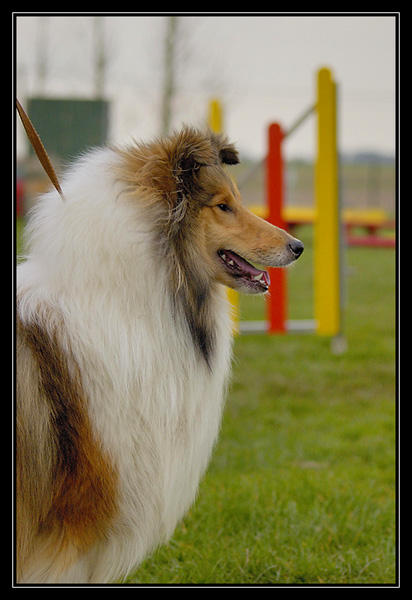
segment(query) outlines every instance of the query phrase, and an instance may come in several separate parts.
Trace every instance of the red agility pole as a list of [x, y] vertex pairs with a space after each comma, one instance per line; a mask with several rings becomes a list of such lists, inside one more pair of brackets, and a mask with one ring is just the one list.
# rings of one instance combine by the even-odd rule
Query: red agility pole
[[[282, 211], [284, 188], [283, 176], [284, 172], [282, 153], [282, 142], [284, 134], [279, 124], [275, 123], [269, 126], [268, 135], [268, 151], [266, 169], [267, 201], [268, 209], [268, 221], [272, 224], [283, 229], [288, 228], [282, 216]], [[267, 309], [268, 333], [286, 333], [287, 301], [286, 274], [284, 269], [278, 268], [270, 268], [269, 271], [271, 282], [269, 290], [269, 296], [266, 303]]]

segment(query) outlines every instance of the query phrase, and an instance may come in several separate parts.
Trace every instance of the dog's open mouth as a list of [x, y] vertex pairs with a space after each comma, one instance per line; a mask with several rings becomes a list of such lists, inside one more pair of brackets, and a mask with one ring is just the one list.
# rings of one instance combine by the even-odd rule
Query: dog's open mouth
[[263, 292], [267, 291], [270, 283], [270, 280], [268, 272], [264, 270], [260, 270], [248, 262], [243, 258], [231, 250], [227, 250], [223, 249], [218, 251], [219, 257], [232, 277], [241, 279], [246, 285], [257, 292]]

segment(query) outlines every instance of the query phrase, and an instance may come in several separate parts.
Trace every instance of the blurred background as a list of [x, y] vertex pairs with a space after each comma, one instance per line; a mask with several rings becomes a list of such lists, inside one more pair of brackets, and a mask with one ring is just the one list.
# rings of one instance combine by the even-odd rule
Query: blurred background
[[[140, 140], [167, 133], [184, 123], [203, 125], [207, 122], [208, 102], [216, 97], [224, 107], [223, 129], [239, 147], [244, 170], [262, 161], [266, 153], [268, 124], [277, 120], [286, 130], [314, 102], [316, 71], [323, 66], [331, 68], [339, 87], [339, 146], [342, 168], [342, 199], [345, 206], [378, 207], [394, 213], [394, 189], [396, 53], [396, 17], [383, 14], [377, 16], [150, 16], [17, 16], [15, 32], [16, 50], [16, 94], [33, 118], [56, 168], [89, 146], [106, 142], [123, 142], [135, 138]], [[288, 203], [311, 204], [311, 169], [315, 148], [314, 119], [307, 119], [286, 144], [285, 152], [288, 163]], [[43, 186], [42, 174], [29, 149], [26, 136], [18, 123], [16, 144], [20, 185], [25, 187], [26, 201]], [[258, 165], [243, 191], [245, 203], [259, 204], [262, 200], [262, 173]]]
[[[339, 196], [344, 209], [358, 228], [348, 231], [342, 254], [343, 332], [347, 342], [345, 351], [333, 352], [329, 336], [300, 334], [289, 331], [287, 335], [251, 334], [235, 336], [233, 374], [219, 441], [196, 502], [168, 544], [157, 551], [128, 581], [143, 583], [215, 583], [284, 584], [325, 583], [394, 584], [397, 580], [397, 503], [396, 268], [395, 238], [397, 121], [397, 41], [398, 15], [384, 14], [343, 16], [126, 16], [15, 16], [15, 92], [38, 130], [57, 171], [88, 147], [108, 142], [119, 143], [166, 134], [184, 123], [201, 126], [208, 124], [211, 99], [218, 99], [223, 109], [223, 129], [238, 146], [242, 162], [233, 169], [246, 204], [260, 207], [266, 202], [264, 161], [267, 151], [268, 125], [277, 121], [288, 132], [316, 101], [317, 70], [328, 66], [338, 86], [338, 149], [340, 161]], [[303, 210], [314, 206], [314, 162], [316, 158], [316, 118], [312, 113], [282, 142], [285, 164], [285, 203], [288, 208]], [[288, 273], [287, 304], [290, 319], [312, 319], [314, 299], [314, 231], [313, 222], [297, 224], [297, 235], [305, 244], [305, 253]], [[50, 185], [30, 147], [20, 123], [16, 119], [17, 184], [17, 253], [25, 223], [24, 215], [38, 193]], [[266, 296], [240, 296], [241, 319], [255, 321], [266, 317]]]

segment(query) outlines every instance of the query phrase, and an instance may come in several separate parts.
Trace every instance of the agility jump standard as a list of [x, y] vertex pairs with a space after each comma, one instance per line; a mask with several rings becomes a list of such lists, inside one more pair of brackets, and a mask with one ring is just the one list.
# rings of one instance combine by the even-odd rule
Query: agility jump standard
[[[271, 124], [268, 129], [268, 154], [266, 158], [266, 174], [267, 220], [277, 226], [287, 230], [287, 224], [283, 216], [284, 202], [284, 179], [283, 142], [314, 112], [317, 116], [317, 152], [315, 172], [314, 264], [314, 320], [287, 320], [287, 269], [269, 269], [271, 281], [270, 292], [266, 301], [267, 321], [235, 321], [234, 329], [243, 333], [250, 332], [265, 332], [275, 334], [290, 332], [314, 332], [320, 335], [332, 336], [342, 341], [342, 305], [341, 264], [342, 250], [341, 221], [339, 195], [337, 135], [337, 102], [336, 85], [329, 69], [319, 69], [317, 76], [317, 96], [315, 104], [309, 107], [285, 133], [278, 123]], [[209, 124], [214, 131], [221, 131], [222, 127], [221, 109], [217, 100], [210, 104]], [[238, 316], [238, 294], [230, 290], [229, 294], [234, 308], [234, 313]]]
[[287, 271], [279, 269], [270, 269], [270, 275], [274, 291], [269, 297], [267, 305], [268, 331], [272, 333], [283, 333], [287, 331], [314, 331], [321, 335], [338, 336], [341, 332], [342, 295], [341, 290], [341, 238], [338, 169], [336, 87], [330, 69], [321, 69], [317, 75], [317, 102], [305, 112], [285, 134], [279, 124], [272, 124], [269, 128], [269, 148], [266, 171], [267, 175], [267, 195], [269, 211], [268, 217], [271, 223], [283, 228], [287, 227], [282, 214], [284, 195], [283, 179], [284, 167], [282, 152], [282, 142], [298, 128], [313, 111], [317, 113], [317, 156], [315, 170], [314, 268], [314, 303], [315, 319], [311, 321], [287, 321]]

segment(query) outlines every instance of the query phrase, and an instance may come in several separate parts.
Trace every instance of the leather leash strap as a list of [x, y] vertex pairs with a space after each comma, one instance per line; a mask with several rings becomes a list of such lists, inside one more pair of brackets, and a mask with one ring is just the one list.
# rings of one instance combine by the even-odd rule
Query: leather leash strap
[[29, 118], [22, 107], [17, 98], [16, 101], [16, 107], [29, 140], [39, 160], [50, 180], [61, 197], [64, 201], [64, 197], [58, 180], [50, 160], [38, 134], [36, 131]]

